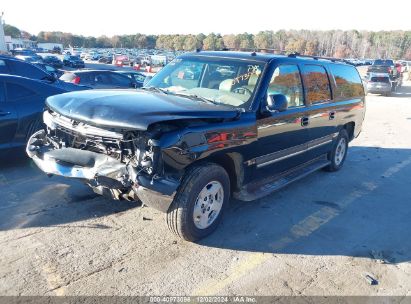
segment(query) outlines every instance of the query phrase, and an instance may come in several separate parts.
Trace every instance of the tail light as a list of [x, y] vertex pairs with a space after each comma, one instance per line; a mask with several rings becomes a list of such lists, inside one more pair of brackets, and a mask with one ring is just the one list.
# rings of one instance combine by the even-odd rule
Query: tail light
[[72, 80], [72, 83], [77, 84], [81, 83], [80, 82], [80, 78], [81, 77], [77, 76]]

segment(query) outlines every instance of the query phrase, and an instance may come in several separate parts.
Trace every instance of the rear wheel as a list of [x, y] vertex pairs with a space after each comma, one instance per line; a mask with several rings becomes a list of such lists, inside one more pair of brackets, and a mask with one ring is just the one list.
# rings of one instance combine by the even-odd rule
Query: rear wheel
[[325, 170], [331, 172], [338, 171], [343, 165], [345, 161], [347, 155], [349, 138], [346, 129], [342, 129], [339, 133], [339, 134], [328, 157], [331, 163], [326, 168], [325, 166]]
[[228, 174], [221, 166], [210, 163], [205, 163], [200, 165], [194, 166], [188, 170], [186, 174], [170, 208], [167, 213], [166, 218], [169, 229], [178, 236], [188, 241], [195, 241], [204, 238], [213, 232], [219, 224], [222, 218], [225, 209], [228, 204], [230, 193], [230, 184]]

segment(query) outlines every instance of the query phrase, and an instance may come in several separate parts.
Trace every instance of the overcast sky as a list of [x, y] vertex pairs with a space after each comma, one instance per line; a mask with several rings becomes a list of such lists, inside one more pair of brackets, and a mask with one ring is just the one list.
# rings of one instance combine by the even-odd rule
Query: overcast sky
[[150, 34], [169, 34], [208, 33], [212, 32], [224, 34], [249, 32], [254, 33], [263, 30], [296, 29], [325, 30], [333, 29], [384, 30], [411, 30], [411, 0], [379, 1], [346, 0], [342, 1], [326, 0], [270, 0], [206, 0], [202, 1], [190, 0], [119, 0], [115, 1], [73, 0], [60, 1], [56, 0], [30, 0], [26, 1], [10, 0], [1, 0], [0, 10], [4, 12], [4, 19], [6, 23], [14, 25], [33, 34], [38, 34], [39, 31], [60, 31], [92, 36], [141, 33]]

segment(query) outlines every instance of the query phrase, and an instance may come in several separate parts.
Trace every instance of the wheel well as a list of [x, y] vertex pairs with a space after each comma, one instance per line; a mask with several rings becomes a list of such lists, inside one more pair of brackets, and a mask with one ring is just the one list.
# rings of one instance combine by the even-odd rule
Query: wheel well
[[354, 138], [354, 134], [355, 124], [354, 122], [350, 122], [346, 124], [342, 127], [347, 131], [349, 137], [349, 141], [353, 140]]
[[231, 192], [233, 192], [241, 188], [243, 180], [244, 174], [242, 165], [243, 161], [241, 154], [237, 153], [226, 153], [228, 154], [223, 154], [209, 157], [205, 159], [200, 160], [189, 166], [191, 166], [199, 162], [204, 162], [202, 161], [211, 162], [217, 164], [224, 168], [228, 175], [230, 180], [230, 184]]

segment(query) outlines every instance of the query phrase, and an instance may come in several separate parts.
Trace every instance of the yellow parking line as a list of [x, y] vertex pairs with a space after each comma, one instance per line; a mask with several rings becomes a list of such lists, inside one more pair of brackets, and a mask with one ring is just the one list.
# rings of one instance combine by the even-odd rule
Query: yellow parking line
[[64, 295], [66, 290], [64, 285], [65, 283], [64, 281], [58, 273], [57, 268], [53, 265], [50, 263], [48, 263], [43, 266], [42, 271], [48, 285], [49, 291], [53, 291], [57, 296], [62, 296]]
[[225, 287], [231, 284], [238, 279], [242, 277], [250, 271], [254, 269], [266, 261], [270, 258], [270, 254], [254, 253], [249, 255], [245, 261], [244, 261], [231, 271], [231, 273], [225, 278], [221, 280], [215, 280], [213, 279], [208, 281], [200, 288], [194, 291], [193, 294], [195, 296], [208, 296], [216, 294], [217, 292], [221, 290]]
[[[322, 207], [321, 209], [308, 216], [304, 219], [292, 227], [287, 235], [269, 245], [275, 251], [282, 249], [303, 237], [307, 237], [334, 218], [339, 214], [339, 210], [331, 207]], [[202, 286], [196, 289], [192, 294], [199, 296], [205, 296], [214, 295], [236, 281], [262, 264], [272, 257], [272, 254], [256, 253], [252, 253], [242, 262], [230, 271], [226, 278], [221, 279], [217, 278], [206, 281]], [[350, 193], [348, 196], [337, 202], [338, 206], [343, 209], [359, 198], [372, 192], [379, 186], [373, 182], [364, 182], [362, 185], [362, 190], [356, 190]], [[405, 167], [411, 164], [411, 156], [409, 158], [396, 165], [389, 168], [383, 173], [383, 177], [390, 177]]]

